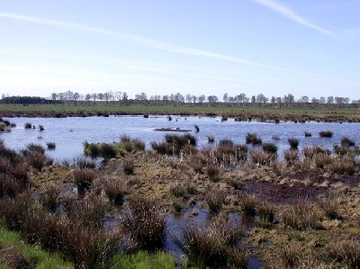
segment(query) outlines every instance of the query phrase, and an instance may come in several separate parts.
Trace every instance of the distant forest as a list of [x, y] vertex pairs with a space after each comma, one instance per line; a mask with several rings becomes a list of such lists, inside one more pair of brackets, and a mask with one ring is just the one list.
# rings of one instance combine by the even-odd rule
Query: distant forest
[[60, 101], [56, 100], [51, 100], [40, 97], [30, 96], [12, 96], [10, 97], [3, 97], [0, 101], [0, 103], [5, 104], [21, 104], [25, 105], [36, 104], [57, 104], [61, 103]]

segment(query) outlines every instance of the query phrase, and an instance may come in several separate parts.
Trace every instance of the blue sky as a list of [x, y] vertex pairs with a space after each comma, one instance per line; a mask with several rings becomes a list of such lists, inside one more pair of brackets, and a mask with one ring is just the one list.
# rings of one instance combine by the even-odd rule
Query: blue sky
[[82, 93], [127, 92], [130, 98], [143, 91], [149, 96], [176, 93], [198, 95], [217, 95], [221, 100], [224, 93], [234, 96], [244, 92], [248, 96], [263, 94], [268, 97], [292, 93], [297, 99], [304, 95], [311, 97], [343, 96], [355, 100], [360, 100], [360, 0], [354, 0], [205, 0], [75, 0], [0, 0], [0, 94], [19, 95], [32, 95], [48, 97], [54, 92], [72, 91]]

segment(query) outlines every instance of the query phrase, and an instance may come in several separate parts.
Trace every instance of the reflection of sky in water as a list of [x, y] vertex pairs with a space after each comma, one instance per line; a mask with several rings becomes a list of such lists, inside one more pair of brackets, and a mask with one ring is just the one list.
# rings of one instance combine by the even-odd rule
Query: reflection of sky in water
[[[245, 144], [246, 133], [255, 133], [262, 138], [263, 142], [275, 143], [278, 147], [280, 153], [289, 148], [288, 138], [297, 138], [300, 142], [299, 147], [314, 144], [331, 148], [336, 143], [340, 143], [341, 138], [346, 136], [360, 143], [360, 123], [318, 123], [314, 122], [298, 123], [289, 122], [277, 124], [272, 123], [248, 122], [236, 122], [232, 119], [221, 123], [221, 118], [197, 117], [184, 117], [172, 116], [172, 121], [168, 120], [166, 116], [151, 116], [147, 119], [141, 116], [109, 116], [111, 117], [61, 118], [9, 118], [10, 122], [14, 122], [18, 125], [9, 133], [0, 134], [0, 139], [4, 140], [6, 146], [16, 149], [24, 148], [27, 144], [32, 143], [40, 144], [46, 147], [47, 142], [56, 142], [56, 150], [46, 152], [56, 159], [71, 159], [83, 153], [83, 142], [118, 142], [124, 133], [132, 138], [138, 138], [146, 143], [148, 149], [152, 141], [162, 141], [166, 133], [153, 130], [157, 128], [178, 128], [191, 130], [191, 134], [197, 138], [199, 148], [208, 145], [207, 136], [214, 136], [216, 141], [223, 139], [231, 139], [236, 143]], [[334, 134], [332, 138], [319, 138], [319, 131], [331, 130]], [[36, 126], [37, 130], [25, 130], [24, 125], [27, 121]], [[312, 133], [312, 137], [305, 138], [304, 131]], [[41, 133], [37, 127], [43, 124], [45, 130]], [[195, 125], [199, 126], [200, 132], [195, 132]], [[280, 140], [274, 140], [272, 136], [279, 136]]]

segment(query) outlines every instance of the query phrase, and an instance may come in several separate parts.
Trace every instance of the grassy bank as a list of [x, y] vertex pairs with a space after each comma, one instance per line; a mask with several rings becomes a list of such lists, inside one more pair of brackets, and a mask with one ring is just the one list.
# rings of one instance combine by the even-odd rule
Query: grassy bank
[[343, 121], [360, 122], [360, 114], [358, 108], [339, 108], [335, 106], [323, 108], [319, 107], [316, 108], [286, 107], [281, 108], [255, 105], [253, 106], [232, 106], [182, 105], [176, 106], [170, 105], [166, 106], [146, 105], [134, 105], [122, 106], [111, 104], [98, 104], [94, 105], [30, 105], [26, 106], [18, 105], [0, 105], [0, 117], [16, 117], [20, 116], [27, 117], [57, 117], [78, 116], [82, 117], [91, 116], [126, 115], [181, 115], [216, 116], [231, 117], [241, 121], [252, 119], [256, 119], [264, 121], [276, 121], [280, 120], [289, 121], [306, 121], [310, 120], [315, 121]]

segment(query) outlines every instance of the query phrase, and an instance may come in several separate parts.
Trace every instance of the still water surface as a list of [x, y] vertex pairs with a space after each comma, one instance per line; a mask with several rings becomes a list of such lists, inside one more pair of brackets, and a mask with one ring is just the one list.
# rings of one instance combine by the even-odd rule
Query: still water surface
[[[55, 142], [56, 150], [46, 152], [57, 161], [75, 158], [83, 153], [83, 145], [85, 141], [92, 143], [103, 142], [108, 143], [120, 140], [121, 136], [126, 134], [132, 138], [137, 138], [145, 142], [148, 150], [152, 141], [163, 141], [165, 132], [153, 131], [157, 128], [178, 128], [191, 130], [189, 133], [195, 136], [200, 148], [208, 145], [208, 136], [214, 136], [216, 141], [224, 139], [231, 139], [236, 143], [245, 144], [246, 133], [255, 133], [262, 138], [263, 142], [275, 143], [278, 147], [280, 153], [289, 148], [288, 138], [296, 138], [300, 140], [299, 147], [314, 144], [321, 145], [331, 149], [334, 143], [340, 143], [341, 137], [347, 137], [355, 141], [358, 146], [360, 142], [360, 123], [326, 123], [308, 122], [304, 123], [282, 122], [278, 124], [252, 121], [253, 122], [235, 122], [233, 118], [222, 122], [220, 117], [185, 117], [173, 116], [170, 122], [166, 116], [151, 116], [147, 118], [140, 116], [112, 116], [108, 117], [89, 117], [81, 118], [77, 117], [61, 118], [9, 118], [10, 122], [16, 123], [17, 127], [11, 129], [11, 133], [0, 133], [0, 139], [4, 141], [6, 146], [17, 150], [24, 148], [30, 143], [42, 144], [46, 149], [46, 143]], [[334, 134], [332, 138], [320, 138], [319, 131], [331, 130]], [[34, 125], [36, 129], [25, 129], [24, 125], [28, 122]], [[304, 132], [312, 132], [312, 137], [305, 138]], [[39, 130], [38, 125], [44, 126], [44, 131]], [[274, 140], [272, 136], [278, 136], [281, 140]], [[200, 131], [196, 133], [195, 124], [199, 127]]]

